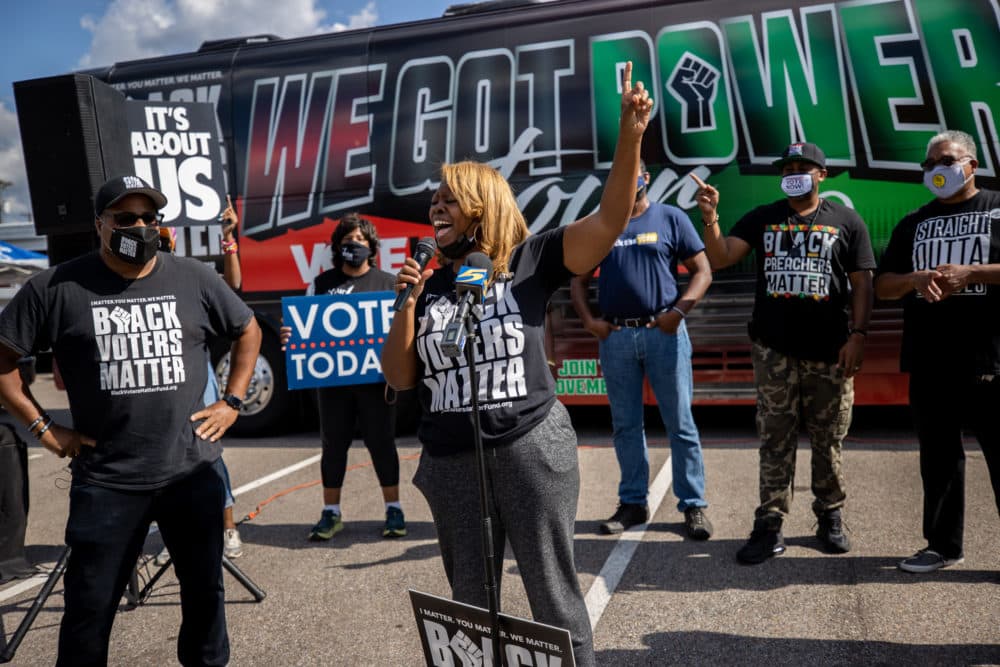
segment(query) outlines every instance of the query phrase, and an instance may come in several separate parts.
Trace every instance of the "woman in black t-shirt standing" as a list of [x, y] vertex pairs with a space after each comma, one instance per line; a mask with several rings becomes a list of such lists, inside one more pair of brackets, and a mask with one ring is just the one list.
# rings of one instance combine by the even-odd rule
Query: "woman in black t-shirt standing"
[[[395, 410], [385, 399], [385, 383], [376, 383], [319, 388], [317, 394], [322, 449], [321, 468], [323, 491], [323, 507], [319, 521], [310, 530], [309, 539], [316, 541], [329, 539], [342, 530], [341, 491], [346, 473], [348, 453], [357, 426], [369, 451], [385, 502], [386, 517], [382, 532], [383, 537], [392, 538], [406, 536], [407, 530], [399, 496], [399, 460], [394, 437]], [[374, 224], [352, 212], [343, 216], [331, 236], [330, 246], [334, 268], [317, 276], [307, 290], [306, 295], [363, 293], [394, 290], [395, 277], [375, 267], [379, 240]], [[281, 327], [281, 341], [284, 346], [291, 334], [291, 327]]]
[[[413, 483], [423, 492], [432, 511], [446, 572], [455, 600], [487, 607], [480, 530], [479, 495], [470, 414], [471, 398], [465, 359], [449, 359], [441, 350], [442, 333], [455, 311], [454, 284], [456, 271], [473, 251], [483, 252], [493, 261], [493, 273], [486, 291], [475, 351], [479, 379], [480, 417], [495, 514], [494, 545], [512, 544], [535, 619], [570, 631], [577, 665], [595, 664], [589, 618], [575, 573], [573, 539], [579, 479], [576, 455], [576, 437], [564, 406], [557, 402], [544, 351], [544, 317], [549, 296], [572, 276], [594, 269], [627, 225], [634, 200], [641, 140], [653, 105], [641, 83], [631, 86], [631, 63], [626, 68], [618, 144], [599, 210], [567, 226], [531, 236], [508, 182], [493, 168], [473, 161], [443, 165], [441, 182], [428, 210], [443, 267], [424, 271], [409, 257], [397, 278], [396, 289], [415, 286], [401, 311], [395, 316], [383, 350], [382, 365], [388, 384], [397, 389], [417, 387], [424, 413], [418, 435], [425, 448]], [[502, 558], [496, 559], [496, 580], [500, 580]]]

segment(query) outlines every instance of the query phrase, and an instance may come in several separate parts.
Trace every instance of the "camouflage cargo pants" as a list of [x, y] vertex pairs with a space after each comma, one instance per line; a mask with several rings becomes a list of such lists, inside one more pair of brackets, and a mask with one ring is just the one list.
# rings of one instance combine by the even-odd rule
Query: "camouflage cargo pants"
[[832, 363], [802, 360], [787, 356], [755, 342], [752, 351], [755, 384], [757, 389], [757, 425], [760, 438], [760, 505], [756, 511], [758, 518], [767, 514], [788, 515], [793, 494], [796, 454], [800, 426], [804, 425], [811, 441], [812, 452], [811, 469], [812, 475], [813, 511], [817, 513], [842, 507], [846, 498], [845, 485], [842, 470], [842, 444], [850, 425], [854, 398], [853, 379], [845, 379], [841, 371]]

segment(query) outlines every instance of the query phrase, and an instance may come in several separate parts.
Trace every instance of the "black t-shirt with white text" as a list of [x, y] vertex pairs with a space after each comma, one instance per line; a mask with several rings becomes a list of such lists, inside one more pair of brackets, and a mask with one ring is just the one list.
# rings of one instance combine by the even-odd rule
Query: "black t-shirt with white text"
[[[487, 291], [475, 346], [475, 361], [479, 379], [480, 416], [484, 447], [508, 444], [529, 431], [544, 419], [555, 400], [554, 383], [546, 362], [544, 335], [546, 306], [553, 292], [572, 277], [563, 262], [563, 227], [529, 237], [513, 251], [510, 264], [511, 279], [495, 280]], [[444, 455], [471, 450], [474, 444], [471, 417], [471, 399], [469, 373], [465, 357], [452, 359], [443, 355], [440, 347], [442, 336], [456, 309], [455, 274], [450, 265], [436, 270], [426, 283], [416, 305], [416, 347], [418, 359], [418, 395], [423, 411], [418, 437], [430, 455]]]
[[814, 213], [802, 218], [783, 199], [754, 209], [741, 218], [729, 233], [747, 242], [754, 250], [756, 267], [756, 285], [754, 310], [750, 327], [752, 338], [779, 352], [800, 359], [834, 362], [848, 337], [848, 309], [850, 301], [850, 273], [863, 270], [873, 270], [876, 266], [867, 227], [856, 211], [823, 198]]
[[[1000, 285], [969, 284], [962, 290], [938, 302], [930, 303], [912, 291], [903, 297], [904, 322], [901, 355], [902, 371], [935, 371], [964, 375], [1000, 375]], [[1000, 263], [1000, 191], [982, 190], [967, 201], [946, 205], [936, 199], [904, 217], [894, 229], [878, 269], [879, 274], [886, 273], [908, 274], [914, 271], [934, 269], [943, 264], [975, 265]]]
[[211, 268], [196, 260], [159, 253], [151, 274], [138, 279], [126, 279], [109, 269], [96, 251], [42, 272], [26, 283], [0, 315], [0, 343], [25, 356], [51, 347], [66, 386], [74, 429], [98, 442], [94, 448], [84, 446], [71, 464], [75, 480], [127, 490], [148, 490], [166, 486], [221, 456], [221, 445], [196, 438], [190, 416], [204, 407], [203, 398], [207, 380], [208, 342], [215, 338], [238, 339], [254, 314]]

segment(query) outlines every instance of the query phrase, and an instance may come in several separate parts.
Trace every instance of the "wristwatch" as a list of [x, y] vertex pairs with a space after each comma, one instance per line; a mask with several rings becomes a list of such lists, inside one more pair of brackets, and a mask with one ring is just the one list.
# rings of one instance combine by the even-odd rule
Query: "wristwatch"
[[231, 393], [227, 393], [223, 395], [222, 399], [228, 406], [237, 411], [240, 411], [243, 405], [243, 400]]

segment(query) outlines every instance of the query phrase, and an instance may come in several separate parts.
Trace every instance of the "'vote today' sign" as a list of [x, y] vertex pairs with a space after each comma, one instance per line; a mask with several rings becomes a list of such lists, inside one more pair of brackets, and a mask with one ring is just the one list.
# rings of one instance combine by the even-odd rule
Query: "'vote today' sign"
[[288, 297], [282, 299], [283, 322], [293, 330], [286, 348], [286, 369], [289, 389], [296, 389], [376, 383], [384, 381], [380, 363], [381, 351], [393, 317], [392, 305], [396, 296], [392, 291], [353, 294]]

